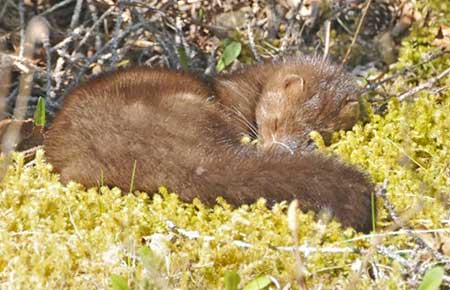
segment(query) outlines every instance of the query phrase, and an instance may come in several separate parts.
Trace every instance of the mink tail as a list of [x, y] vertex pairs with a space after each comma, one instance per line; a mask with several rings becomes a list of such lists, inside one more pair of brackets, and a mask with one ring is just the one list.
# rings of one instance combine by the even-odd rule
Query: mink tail
[[371, 210], [371, 194], [374, 190], [373, 184], [368, 180], [367, 176], [356, 168], [345, 164], [334, 158], [315, 153], [299, 155], [265, 156], [252, 155], [243, 157], [236, 157], [232, 155], [223, 156], [218, 160], [212, 160], [208, 163], [201, 164], [194, 170], [188, 187], [180, 189], [188, 200], [197, 197], [210, 204], [214, 203], [217, 196], [221, 195], [230, 203], [236, 205], [253, 203], [259, 198], [264, 198], [271, 204], [285, 200], [290, 201], [298, 198], [301, 210], [311, 210], [317, 212], [324, 210], [331, 211], [332, 216], [337, 218], [344, 226], [354, 227], [356, 230], [367, 233], [372, 229]]

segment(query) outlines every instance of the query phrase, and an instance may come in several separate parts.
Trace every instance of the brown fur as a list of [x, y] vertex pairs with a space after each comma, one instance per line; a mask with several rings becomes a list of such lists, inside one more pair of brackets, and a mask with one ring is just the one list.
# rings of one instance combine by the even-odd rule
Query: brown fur
[[189, 74], [159, 69], [135, 68], [108, 74], [94, 79], [78, 87], [66, 97], [64, 105], [46, 135], [44, 143], [47, 159], [61, 175], [62, 181], [75, 180], [87, 186], [96, 186], [103, 175], [105, 184], [129, 190], [134, 163], [136, 160], [135, 189], [151, 193], [156, 191], [158, 186], [165, 185], [179, 194], [182, 200], [189, 201], [196, 197], [208, 204], [213, 204], [218, 196], [222, 196], [233, 205], [252, 203], [262, 196], [271, 203], [298, 198], [303, 209], [317, 211], [328, 208], [344, 225], [366, 232], [371, 229], [370, 196], [373, 186], [363, 173], [332, 158], [313, 153], [299, 154], [257, 154], [249, 150], [246, 154], [239, 153], [230, 137], [238, 135], [240, 130], [216, 102], [208, 102], [209, 90], [203, 81]]
[[356, 87], [351, 77], [339, 67], [318, 58], [303, 57], [305, 58], [289, 59], [281, 63], [268, 63], [244, 69], [235, 73], [216, 77], [213, 83], [217, 101], [222, 104], [241, 125], [241, 130], [257, 135], [262, 149], [272, 151], [276, 149], [285, 149], [289, 151], [306, 150], [311, 148], [310, 132], [314, 130], [319, 131], [328, 143], [332, 132], [342, 129], [347, 131], [355, 124], [360, 115], [360, 105]]

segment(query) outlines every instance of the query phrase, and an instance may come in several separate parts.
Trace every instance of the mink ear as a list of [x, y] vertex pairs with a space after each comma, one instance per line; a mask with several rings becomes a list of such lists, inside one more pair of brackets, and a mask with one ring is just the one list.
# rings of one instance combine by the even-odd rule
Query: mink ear
[[290, 87], [295, 85], [300, 91], [304, 91], [304, 79], [298, 75], [294, 74], [288, 74], [284, 79], [284, 88], [286, 89]]

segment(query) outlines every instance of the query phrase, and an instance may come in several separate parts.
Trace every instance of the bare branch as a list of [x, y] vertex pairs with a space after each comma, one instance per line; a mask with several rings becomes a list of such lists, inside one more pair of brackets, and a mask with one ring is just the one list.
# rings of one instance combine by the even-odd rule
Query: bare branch
[[257, 51], [254, 39], [254, 36], [251, 25], [251, 21], [248, 15], [246, 15], [246, 20], [247, 32], [249, 43], [250, 48], [255, 59], [257, 63], [261, 63], [261, 59]]
[[331, 25], [331, 21], [327, 20], [324, 24], [324, 33], [325, 45], [324, 50], [323, 57], [322, 61], [325, 61], [327, 57], [329, 52], [330, 42], [330, 35]]
[[397, 97], [400, 101], [404, 101], [418, 92], [423, 90], [426, 89], [431, 89], [435, 83], [449, 74], [450, 74], [450, 67], [446, 68], [446, 69], [436, 76], [429, 79], [429, 80], [406, 92]]
[[358, 23], [357, 28], [354, 35], [351, 43], [343, 59], [342, 64], [344, 64], [347, 62], [352, 50], [352, 49], [356, 42], [356, 40], [359, 34], [362, 27], [362, 25], [367, 14], [369, 8], [371, 4], [372, 0], [366, 0], [366, 4], [363, 10], [362, 15]]
[[[36, 43], [48, 43], [49, 39], [49, 33], [47, 21], [41, 17], [35, 16], [29, 23], [26, 28], [24, 46], [24, 57], [31, 60], [32, 59], [34, 50]], [[1, 150], [5, 155], [5, 161], [1, 164], [0, 173], [0, 180], [2, 180], [11, 161], [11, 153], [17, 145], [22, 122], [12, 122], [5, 132], [2, 142]], [[31, 69], [27, 72], [22, 72], [19, 84], [19, 93], [16, 100], [16, 104], [14, 110], [14, 116], [16, 120], [23, 120], [25, 116], [27, 102], [30, 95], [33, 76], [33, 70]]]
[[78, 25], [80, 15], [82, 7], [83, 1], [84, 0], [77, 0], [74, 10], [70, 25], [70, 28], [73, 29]]
[[402, 68], [402, 69], [395, 73], [391, 76], [387, 77], [382, 80], [372, 84], [370, 84], [360, 93], [365, 93], [373, 90], [387, 82], [388, 82], [404, 74], [412, 71], [418, 67], [430, 62], [431, 61], [437, 58], [450, 53], [450, 51], [445, 51], [439, 50], [439, 52], [429, 55], [424, 56], [424, 60], [416, 64]]
[[39, 16], [44, 16], [57, 10], [69, 4], [76, 0], [65, 0], [57, 4], [52, 6], [52, 7], [38, 15]]

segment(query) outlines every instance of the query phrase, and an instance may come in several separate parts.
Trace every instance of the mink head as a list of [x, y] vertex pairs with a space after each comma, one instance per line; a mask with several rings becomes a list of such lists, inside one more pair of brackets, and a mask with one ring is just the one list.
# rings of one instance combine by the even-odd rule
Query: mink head
[[319, 131], [327, 144], [330, 140], [332, 132], [339, 130], [349, 130], [360, 117], [360, 100], [356, 86], [353, 81], [340, 67], [315, 59], [307, 59], [300, 62], [290, 63], [283, 66], [273, 66], [274, 72], [265, 85], [258, 105], [256, 109], [256, 123], [258, 127], [259, 139], [258, 143], [263, 151], [288, 151], [292, 153], [299, 150], [304, 151], [313, 149], [312, 141], [309, 136], [310, 131]]

